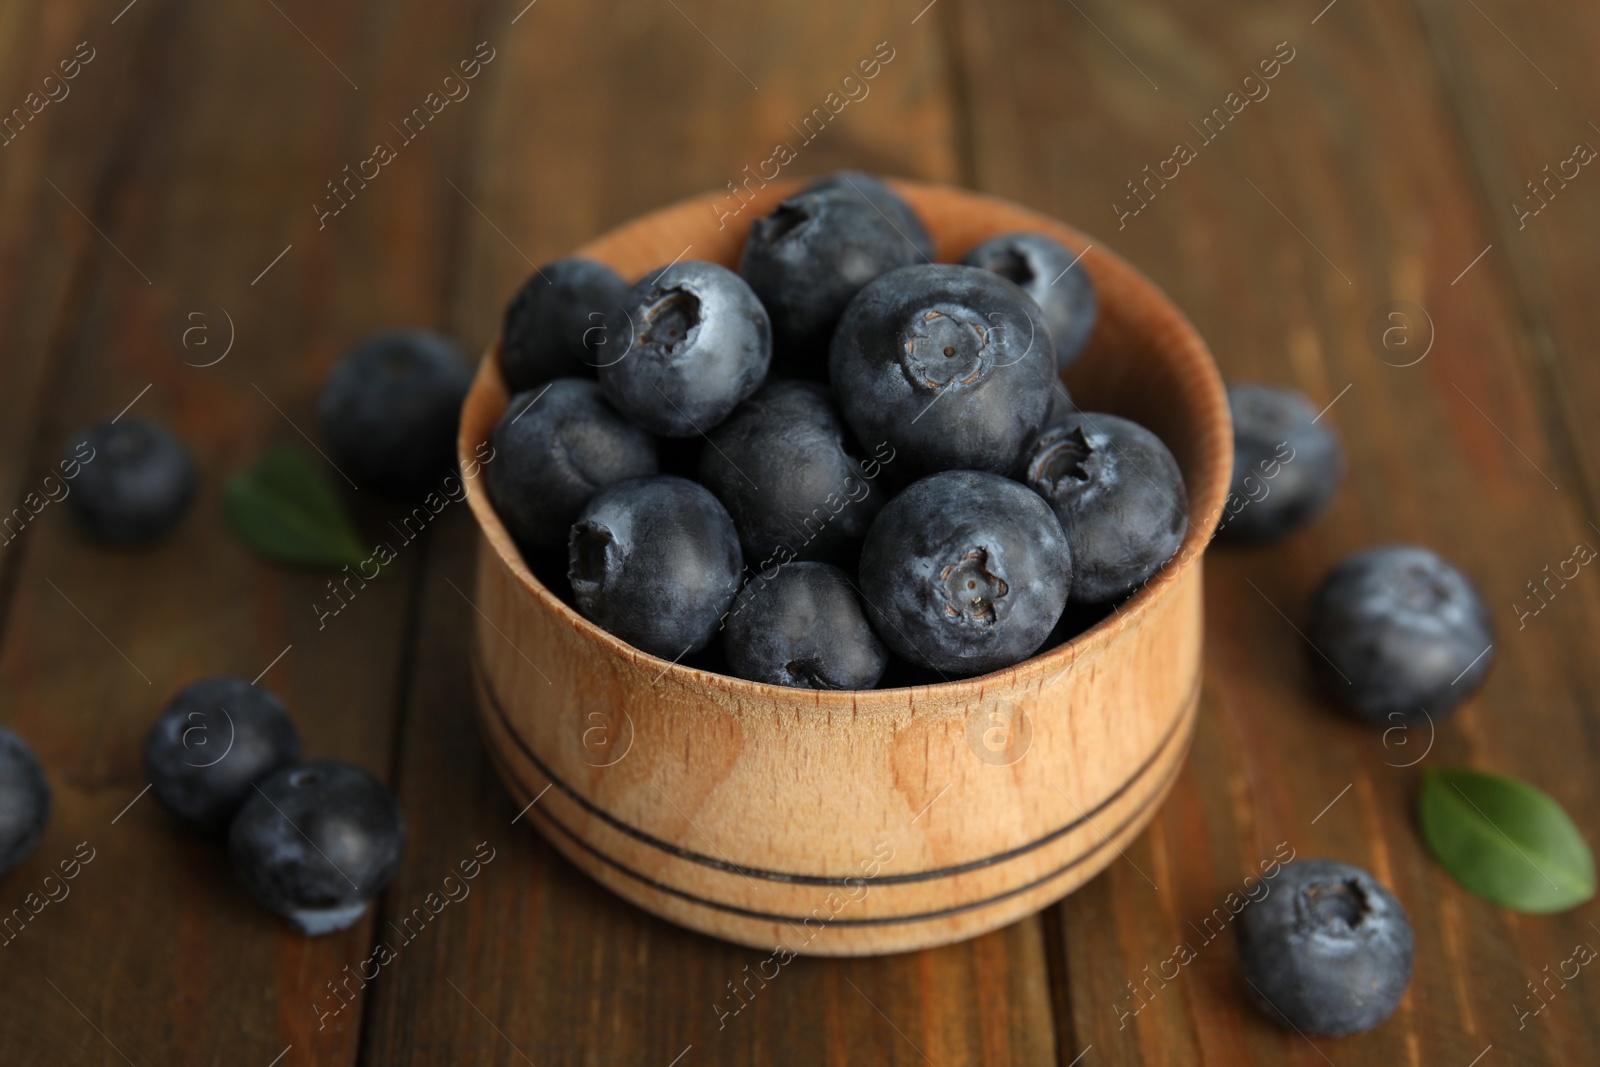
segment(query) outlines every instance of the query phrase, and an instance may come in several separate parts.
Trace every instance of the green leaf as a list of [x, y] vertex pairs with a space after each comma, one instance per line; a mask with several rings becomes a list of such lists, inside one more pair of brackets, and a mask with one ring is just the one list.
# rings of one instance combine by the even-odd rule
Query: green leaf
[[1425, 772], [1417, 807], [1423, 837], [1438, 860], [1468, 890], [1498, 905], [1522, 912], [1545, 913], [1564, 911], [1590, 899], [1596, 892], [1596, 868], [1589, 846], [1561, 806], [1547, 794], [1519, 780], [1463, 768]]
[[223, 506], [231, 530], [249, 549], [273, 561], [299, 566], [335, 568], [361, 563], [369, 554], [325, 473], [302, 454], [285, 446], [271, 448], [255, 465], [230, 478], [224, 487]]

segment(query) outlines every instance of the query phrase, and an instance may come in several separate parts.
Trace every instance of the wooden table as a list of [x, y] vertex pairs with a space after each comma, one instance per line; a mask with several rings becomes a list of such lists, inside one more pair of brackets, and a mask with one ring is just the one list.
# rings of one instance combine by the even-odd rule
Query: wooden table
[[[1527, 189], [1600, 137], [1593, 59], [1600, 7], [1500, 0], [1246, 4], [1009, 0], [761, 5], [712, 0], [574, 0], [316, 4], [304, 0], [16, 0], [0, 12], [0, 108], [20, 107], [0, 149], [0, 491], [8, 509], [40, 488], [72, 429], [125, 408], [174, 426], [199, 458], [204, 488], [178, 533], [146, 552], [109, 552], [88, 543], [56, 503], [0, 543], [0, 718], [34, 745], [55, 790], [55, 816], [37, 853], [0, 883], [0, 908], [12, 909], [84, 841], [95, 858], [0, 954], [0, 1064], [921, 1064], [1482, 1064], [1592, 1062], [1600, 1039], [1600, 977], [1581, 973], [1520, 1029], [1516, 1009], [1579, 941], [1600, 942], [1595, 904], [1550, 918], [1513, 915], [1465, 894], [1424, 851], [1411, 812], [1421, 765], [1472, 764], [1534, 781], [1592, 830], [1600, 813], [1594, 656], [1600, 580], [1586, 572], [1519, 626], [1530, 583], [1600, 534], [1593, 523], [1600, 486], [1600, 300], [1600, 175]], [[797, 150], [790, 175], [848, 166], [973, 185], [1071, 220], [1144, 268], [1194, 318], [1228, 376], [1290, 382], [1322, 405], [1347, 442], [1351, 474], [1331, 514], [1283, 545], [1209, 554], [1207, 659], [1198, 736], [1171, 800], [1125, 858], [1064, 903], [1001, 932], [934, 952], [854, 961], [797, 960], [718, 1025], [732, 988], [763, 955], [687, 933], [625, 905], [580, 876], [526, 827], [489, 769], [469, 711], [471, 519], [456, 507], [324, 629], [313, 611], [326, 578], [262, 564], [224, 532], [219, 484], [275, 441], [308, 448], [316, 390], [334, 359], [365, 332], [407, 322], [444, 329], [481, 351], [508, 295], [534, 265], [641, 211], [754, 173], [782, 140]], [[164, 700], [198, 675], [262, 673], [295, 714], [310, 753], [359, 761], [393, 783], [411, 828], [403, 871], [369, 918], [339, 935], [305, 940], [250, 903], [214, 843], [180, 830], [143, 790], [140, 743]], [[1130, 994], [1262, 860], [1288, 849], [1360, 863], [1396, 890], [1417, 927], [1417, 973], [1397, 1015], [1367, 1036], [1312, 1042], [1266, 1022], [1244, 1003], [1230, 936], [1135, 1002]], [[1359, 729], [1315, 701], [1297, 622], [1320, 575], [1348, 551], [1394, 539], [1433, 545], [1479, 581], [1500, 630], [1491, 682], [1431, 738]], [[346, 976], [483, 841], [494, 859], [366, 986]], [[363, 528], [378, 531], [396, 512], [366, 493], [349, 494]], [[383, 142], [394, 158], [330, 196]], [[476, 78], [444, 82], [477, 53]]]

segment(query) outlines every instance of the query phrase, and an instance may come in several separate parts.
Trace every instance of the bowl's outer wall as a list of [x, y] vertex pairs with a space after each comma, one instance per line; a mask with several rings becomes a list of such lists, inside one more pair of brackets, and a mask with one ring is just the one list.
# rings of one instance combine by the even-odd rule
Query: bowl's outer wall
[[[1200, 556], [1223, 505], [1232, 464], [1231, 430], [1221, 380], [1203, 343], [1183, 315], [1138, 272], [1067, 227], [1006, 202], [951, 188], [896, 182], [934, 232], [941, 260], [954, 261], [985, 237], [1022, 228], [1047, 232], [1078, 250], [1097, 287], [1101, 316], [1089, 348], [1068, 372], [1067, 384], [1081, 409], [1113, 411], [1153, 428], [1175, 453], [1189, 489], [1191, 527], [1178, 557], [1115, 614], [1075, 640], [1010, 669], [974, 679], [909, 689], [824, 693], [765, 686], [679, 666], [636, 651], [585, 620], [530, 574], [476, 479], [468, 481], [469, 500], [486, 541], [478, 564], [476, 662], [481, 720], [496, 767], [530, 820], [575, 864], [627, 899], [685, 926], [753, 946], [832, 956], [907, 950], [973, 936], [1040, 909], [1098, 873], [1143, 829], [1170, 788], [1186, 752], [1197, 706], [1202, 629]], [[792, 187], [773, 184], [723, 227], [711, 198], [681, 203], [635, 221], [578, 250], [634, 278], [675, 258], [702, 258], [736, 266], [746, 227]], [[464, 412], [460, 444], [464, 464], [476, 457], [508, 401], [492, 348], [481, 367]]]

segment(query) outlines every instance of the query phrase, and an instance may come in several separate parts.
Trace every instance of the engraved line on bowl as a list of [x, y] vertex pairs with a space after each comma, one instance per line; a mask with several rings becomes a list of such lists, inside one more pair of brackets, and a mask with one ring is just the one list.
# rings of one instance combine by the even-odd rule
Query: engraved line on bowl
[[[765, 912], [711, 900], [660, 882], [627, 866], [580, 837], [545, 808], [534, 812], [534, 819], [541, 818], [579, 849], [633, 880], [653, 889], [706, 908], [762, 921], [800, 923], [808, 917]], [[1040, 887], [1068, 873], [1106, 849], [1102, 841], [1060, 867], [1024, 884], [983, 899], [934, 910], [903, 915], [865, 918], [832, 918], [830, 926], [887, 926], [932, 921], [992, 906]], [[1112, 830], [1113, 841], [1158, 806], [1184, 766], [1182, 760], [1176, 761], [1142, 803]], [[508, 774], [497, 753], [491, 752], [491, 760], [504, 774]], [[874, 882], [886, 881], [886, 876], [879, 876]]]
[[[1106, 844], [1112, 844], [1111, 840], [1088, 816], [1083, 813], [1082, 809], [1051, 781], [1051, 787], [1076, 810], [1087, 824], [1098, 833]], [[1121, 857], [1125, 860], [1147, 881], [1158, 894], [1160, 892], [1159, 888], [1149, 877], [1126, 853], [1120, 846], [1114, 846]]]
[[[769, 880], [802, 884], [838, 886], [854, 885], [853, 876], [836, 877], [772, 870], [750, 865], [734, 866], [652, 836], [592, 803], [554, 773], [552, 768], [533, 752], [513, 726], [480, 660], [475, 671], [481, 688], [501, 728], [538, 772], [584, 811], [631, 838], [673, 856], [716, 869], [750, 875]], [[1082, 826], [1086, 820], [1080, 818], [1019, 846], [989, 856], [948, 867], [918, 872], [879, 875], [874, 881], [880, 884], [909, 883], [947, 877], [1008, 861], [1042, 847]], [[1125, 781], [1086, 813], [1089, 818], [1104, 812], [1149, 773], [1192, 717], [1198, 702], [1201, 681], [1198, 677], [1155, 749]]]

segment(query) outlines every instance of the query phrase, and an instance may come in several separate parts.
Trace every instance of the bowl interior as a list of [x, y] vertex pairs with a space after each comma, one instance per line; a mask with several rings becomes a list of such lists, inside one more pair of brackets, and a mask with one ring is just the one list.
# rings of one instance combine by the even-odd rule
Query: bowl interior
[[[1115, 611], [1085, 632], [997, 675], [1032, 667], [1052, 670], [1099, 651], [1152, 602], [1170, 580], [1195, 567], [1219, 520], [1232, 469], [1232, 432], [1222, 380], [1205, 344], [1181, 312], [1141, 273], [1078, 231], [1009, 202], [945, 186], [893, 180], [893, 184], [923, 218], [936, 243], [940, 261], [955, 262], [981, 240], [1006, 232], [1031, 229], [1053, 237], [1082, 254], [1075, 268], [1090, 272], [1100, 306], [1094, 337], [1063, 378], [1077, 407], [1086, 411], [1104, 411], [1132, 419], [1157, 433], [1173, 453], [1184, 476], [1189, 502], [1189, 528], [1180, 550], [1161, 572]], [[630, 281], [669, 262], [691, 258], [713, 261], [736, 270], [749, 223], [765, 214], [802, 182], [770, 183], [761, 190], [696, 198], [650, 213], [594, 240], [574, 253], [607, 263]], [[728, 687], [746, 687], [775, 698], [799, 692], [711, 673], [647, 656], [592, 624], [534, 576], [497, 516], [479, 479], [467, 481], [469, 502], [489, 544], [531, 595], [586, 637], [616, 653], [657, 664], [657, 669]], [[464, 465], [477, 456], [510, 400], [498, 367], [498, 341], [486, 352], [463, 413], [458, 448]], [[980, 687], [989, 676], [914, 688], [944, 691]], [[852, 701], [852, 693], [805, 693], [807, 702]]]

